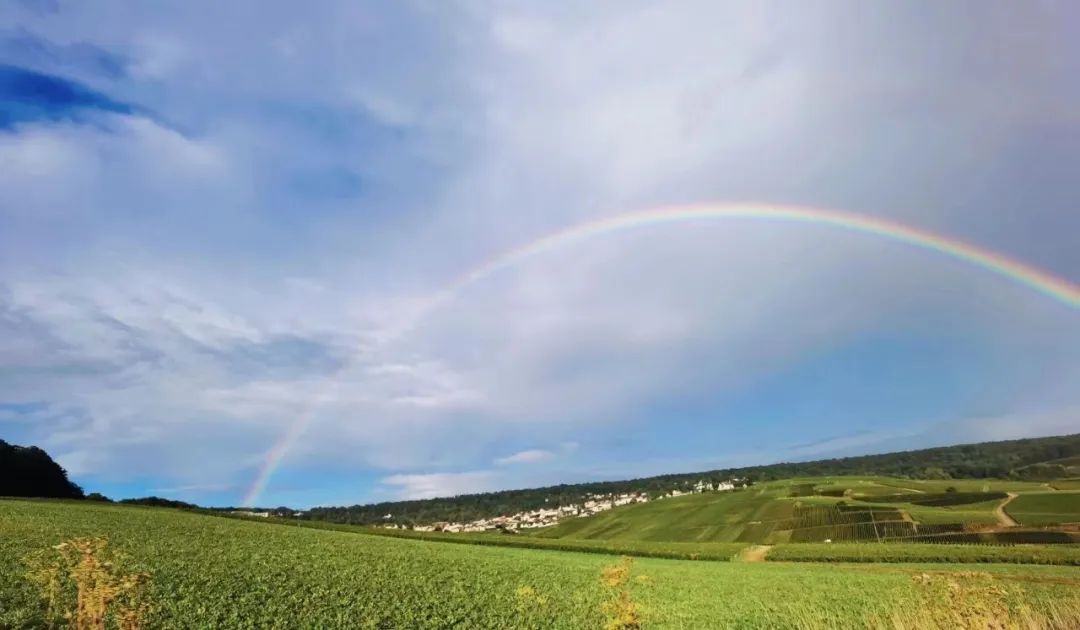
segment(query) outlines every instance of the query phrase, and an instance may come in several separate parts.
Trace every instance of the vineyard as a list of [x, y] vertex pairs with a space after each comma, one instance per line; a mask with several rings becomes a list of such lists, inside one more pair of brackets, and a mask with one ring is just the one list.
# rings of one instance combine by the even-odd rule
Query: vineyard
[[1004, 492], [945, 492], [943, 493], [903, 493], [884, 495], [877, 495], [861, 498], [862, 501], [877, 503], [905, 503], [915, 505], [933, 507], [946, 507], [979, 503], [989, 501], [1000, 501], [1008, 495]]
[[[798, 543], [871, 541], [880, 542], [922, 542], [946, 544], [984, 543], [999, 544], [1066, 544], [1080, 542], [1080, 535], [1074, 532], [1036, 529], [1012, 529], [1008, 531], [981, 531], [977, 528], [960, 523], [919, 524], [910, 519], [901, 509], [846, 505], [830, 506], [797, 506], [792, 508], [793, 517], [783, 520], [758, 524], [751, 530], [754, 537], [765, 535], [764, 540]], [[749, 535], [740, 539], [751, 543], [753, 539]], [[930, 501], [941, 502], [939, 498]]]
[[[726, 541], [755, 544], [879, 542], [883, 543], [992, 544], [1068, 544], [1080, 542], [1080, 521], [1080, 493], [1070, 490], [1048, 490], [1044, 483], [986, 480], [927, 481], [885, 478], [835, 478], [775, 482], [721, 495], [695, 495], [643, 505], [629, 506], [588, 518], [573, 519], [542, 532], [538, 535], [565, 540], [674, 542], [679, 541]], [[1008, 504], [1008, 510], [1022, 527], [1002, 527], [996, 511], [1010, 493], [1019, 495]]]
[[[93, 503], [1, 500], [0, 505], [0, 628], [35, 628], [44, 626], [45, 604], [32, 576], [33, 560], [56, 553], [58, 543], [111, 551], [109, 570], [120, 576], [137, 576], [147, 599], [139, 602], [146, 627], [545, 628], [863, 627], [887, 625], [912, 628], [934, 603], [941, 588], [968, 593], [975, 612], [1003, 619], [1019, 610], [1038, 619], [1057, 618], [1063, 628], [1080, 619], [1079, 578], [1074, 567], [990, 565], [973, 572], [971, 565], [900, 565], [883, 572], [859, 565], [829, 566], [811, 563], [752, 564], [641, 558], [630, 560], [613, 555], [458, 544], [392, 537], [208, 516], [168, 509], [102, 505]], [[804, 557], [814, 550], [892, 550], [909, 561], [927, 558], [911, 550], [944, 546], [941, 545], [781, 545], [772, 552]], [[956, 561], [975, 562], [991, 548], [957, 547]]]

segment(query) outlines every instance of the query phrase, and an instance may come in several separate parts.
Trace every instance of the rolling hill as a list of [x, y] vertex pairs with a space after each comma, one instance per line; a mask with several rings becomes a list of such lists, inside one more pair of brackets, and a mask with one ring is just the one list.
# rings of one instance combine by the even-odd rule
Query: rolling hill
[[618, 481], [606, 481], [484, 493], [422, 500], [398, 501], [343, 507], [316, 507], [306, 513], [305, 518], [352, 524], [379, 524], [386, 513], [393, 513], [399, 523], [421, 524], [442, 521], [469, 521], [542, 508], [581, 503], [591, 494], [643, 492], [656, 496], [675, 490], [685, 491], [702, 479], [723, 480], [738, 478], [757, 483], [784, 479], [838, 475], [886, 476], [928, 481], [956, 479], [1005, 479], [1042, 481], [1078, 476], [1076, 464], [1080, 459], [1080, 434], [1061, 436], [969, 444], [881, 454], [684, 473]]

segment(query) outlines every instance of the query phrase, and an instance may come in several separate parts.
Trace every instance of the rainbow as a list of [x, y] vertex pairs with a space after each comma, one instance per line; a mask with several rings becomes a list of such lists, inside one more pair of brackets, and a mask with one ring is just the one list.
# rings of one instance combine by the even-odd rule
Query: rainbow
[[[557, 249], [610, 234], [668, 224], [729, 220], [772, 221], [830, 227], [900, 243], [941, 254], [996, 274], [1070, 307], [1080, 309], [1080, 286], [1004, 255], [939, 234], [884, 219], [835, 210], [753, 203], [718, 204], [707, 203], [651, 209], [627, 213], [570, 226], [503, 253], [467, 271], [429, 299], [412, 326], [441, 304], [452, 300], [465, 288], [524, 261]], [[244, 499], [243, 505], [255, 505], [278, 466], [314, 419], [314, 407], [298, 419], [267, 454], [254, 482]]]

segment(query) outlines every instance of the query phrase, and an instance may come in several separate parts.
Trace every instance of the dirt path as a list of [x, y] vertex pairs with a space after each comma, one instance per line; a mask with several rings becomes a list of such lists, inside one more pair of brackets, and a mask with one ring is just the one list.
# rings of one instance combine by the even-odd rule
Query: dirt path
[[1000, 524], [1007, 527], [1014, 527], [1019, 525], [1004, 509], [1006, 505], [1018, 496], [1016, 493], [1008, 492], [1006, 497], [995, 509], [995, 514]]
[[900, 510], [901, 518], [903, 521], [911, 523], [913, 525], [913, 529], [916, 534], [918, 534], [918, 524], [913, 518], [908, 511], [904, 510]]
[[766, 555], [772, 547], [772, 545], [754, 545], [741, 551], [738, 555], [738, 560], [742, 562], [761, 562], [765, 561]]

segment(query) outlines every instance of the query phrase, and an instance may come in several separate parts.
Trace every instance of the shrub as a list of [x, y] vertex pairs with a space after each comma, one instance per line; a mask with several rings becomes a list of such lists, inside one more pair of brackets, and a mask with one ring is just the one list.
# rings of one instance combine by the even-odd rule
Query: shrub
[[63, 624], [79, 630], [103, 630], [109, 626], [125, 630], [135, 630], [142, 627], [143, 619], [149, 608], [146, 592], [149, 576], [144, 573], [124, 573], [119, 567], [120, 561], [108, 548], [108, 541], [104, 538], [77, 538], [31, 555], [27, 560], [30, 580], [39, 586], [45, 609], [46, 622], [51, 626]]
[[633, 565], [633, 557], [623, 557], [618, 563], [602, 568], [600, 582], [607, 592], [607, 597], [601, 608], [606, 618], [604, 630], [637, 630], [641, 627], [642, 621], [640, 608], [637, 603], [633, 601], [630, 591], [631, 576]]

